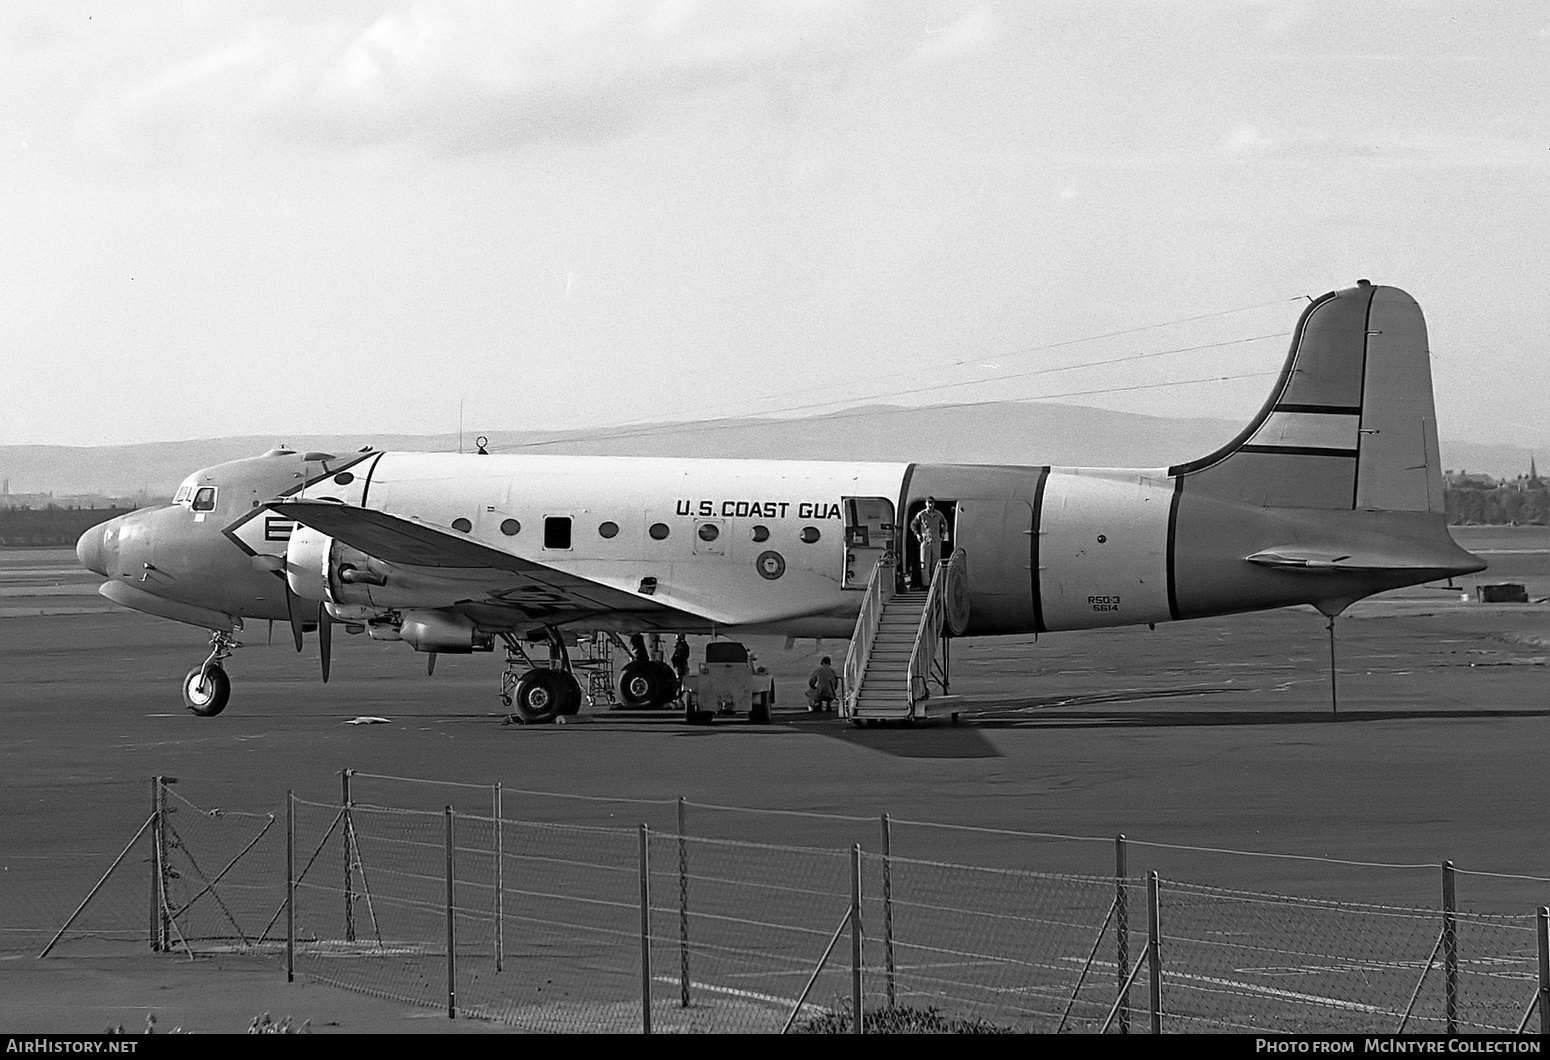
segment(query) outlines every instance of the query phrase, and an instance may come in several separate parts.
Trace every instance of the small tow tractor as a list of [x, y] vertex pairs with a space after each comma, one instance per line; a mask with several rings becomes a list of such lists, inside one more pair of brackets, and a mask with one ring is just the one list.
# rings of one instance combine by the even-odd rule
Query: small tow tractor
[[710, 724], [716, 717], [746, 713], [753, 724], [769, 724], [775, 697], [774, 679], [741, 642], [732, 641], [712, 641], [706, 644], [704, 660], [697, 672], [687, 675], [684, 683], [685, 721], [691, 724]]

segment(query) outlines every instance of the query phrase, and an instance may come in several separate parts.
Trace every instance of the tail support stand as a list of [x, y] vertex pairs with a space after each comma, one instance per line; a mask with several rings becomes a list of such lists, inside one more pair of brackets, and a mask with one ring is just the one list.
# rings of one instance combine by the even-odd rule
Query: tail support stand
[[1329, 615], [1327, 626], [1329, 637], [1330, 663], [1330, 679], [1332, 714], [1338, 718], [1338, 696], [1337, 685], [1335, 615]]

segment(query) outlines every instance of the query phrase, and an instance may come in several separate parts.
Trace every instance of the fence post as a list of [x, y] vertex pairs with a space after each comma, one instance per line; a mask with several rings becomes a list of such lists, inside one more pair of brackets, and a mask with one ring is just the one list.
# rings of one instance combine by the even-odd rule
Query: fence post
[[288, 788], [287, 797], [286, 836], [286, 970], [287, 982], [294, 982], [295, 930], [295, 811], [294, 791]]
[[852, 1000], [853, 1034], [864, 1034], [863, 1022], [861, 910], [861, 850], [859, 844], [853, 844], [851, 854], [851, 909], [850, 920], [852, 943]]
[[1127, 1035], [1130, 1031], [1130, 1019], [1128, 993], [1128, 984], [1130, 970], [1128, 936], [1128, 891], [1126, 882], [1128, 877], [1128, 858], [1125, 834], [1118, 834], [1115, 838], [1115, 893], [1117, 960], [1117, 979], [1119, 994], [1118, 1033]]
[[641, 968], [642, 1032], [647, 1035], [651, 1034], [651, 990], [650, 916], [649, 873], [649, 826], [642, 821], [639, 831], [640, 928]]
[[161, 827], [160, 804], [160, 776], [152, 776], [151, 781], [151, 852], [149, 941], [152, 952], [161, 952], [160, 914], [160, 860], [161, 852], [160, 831]]
[[1446, 1033], [1452, 1035], [1457, 1033], [1458, 996], [1458, 969], [1455, 878], [1454, 866], [1450, 859], [1442, 864], [1443, 940], [1443, 952], [1445, 979], [1445, 1003]]
[[1153, 871], [1148, 874], [1148, 927], [1149, 999], [1152, 1033], [1162, 1034], [1161, 960], [1160, 949], [1161, 940], [1160, 917], [1160, 881], [1157, 873]]
[[1550, 907], [1541, 907], [1537, 914], [1538, 958], [1538, 998], [1541, 1036], [1550, 1036]]
[[166, 893], [166, 883], [169, 873], [167, 851], [167, 786], [176, 783], [176, 778], [163, 775], [155, 778], [156, 808], [157, 823], [154, 831], [155, 851], [153, 858], [156, 872], [154, 883], [154, 892], [157, 911], [157, 948], [162, 952], [170, 952], [172, 928]]
[[455, 978], [455, 922], [454, 865], [454, 810], [449, 804], [445, 809], [446, 897], [446, 936], [447, 958], [446, 964], [448, 1011], [448, 1019], [456, 1019]]
[[494, 886], [495, 968], [498, 973], [503, 971], [503, 828], [501, 783], [497, 782], [493, 785], [494, 846]]
[[887, 1006], [890, 1010], [896, 1007], [896, 973], [893, 928], [893, 913], [891, 899], [891, 825], [889, 815], [885, 813], [880, 817], [881, 835], [883, 909], [883, 927]]
[[352, 770], [345, 769], [341, 771], [342, 783], [342, 804], [344, 815], [342, 834], [344, 857], [344, 887], [343, 894], [344, 906], [345, 938], [347, 942], [355, 942], [355, 932], [353, 912], [353, 866], [351, 856], [351, 840], [352, 832], [350, 778]]
[[680, 993], [681, 1007], [686, 1008], [690, 1005], [690, 981], [688, 915], [688, 866], [686, 836], [686, 801], [681, 795], [677, 802], [679, 873], [679, 895], [680, 901], [679, 918], [680, 940]]

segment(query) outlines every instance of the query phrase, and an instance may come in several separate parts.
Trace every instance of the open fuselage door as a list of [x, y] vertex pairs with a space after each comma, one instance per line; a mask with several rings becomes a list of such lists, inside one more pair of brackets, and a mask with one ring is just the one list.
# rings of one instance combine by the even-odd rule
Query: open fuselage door
[[889, 499], [880, 497], [843, 497], [842, 504], [845, 521], [842, 585], [844, 589], [865, 590], [875, 567], [884, 555], [894, 551], [895, 539], [894, 505]]

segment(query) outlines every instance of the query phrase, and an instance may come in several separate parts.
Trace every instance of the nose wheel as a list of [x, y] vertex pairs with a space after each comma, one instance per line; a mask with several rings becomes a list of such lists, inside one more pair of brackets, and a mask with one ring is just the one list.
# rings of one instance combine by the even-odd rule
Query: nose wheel
[[210, 717], [220, 714], [228, 703], [231, 687], [229, 677], [220, 665], [211, 664], [206, 666], [196, 667], [185, 676], [182, 686], [183, 701], [188, 710], [199, 717]]
[[204, 663], [188, 672], [182, 683], [182, 696], [185, 707], [196, 716], [211, 717], [221, 714], [229, 701], [231, 686], [230, 680], [221, 664], [238, 645], [233, 632], [214, 630], [211, 635], [211, 651]]

